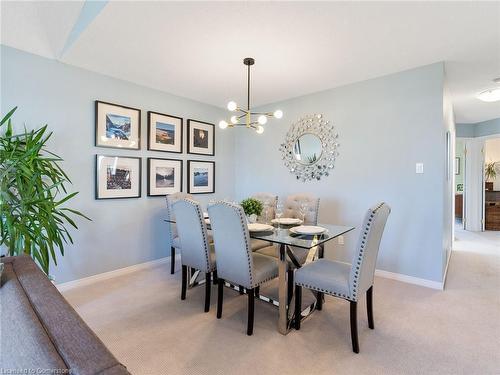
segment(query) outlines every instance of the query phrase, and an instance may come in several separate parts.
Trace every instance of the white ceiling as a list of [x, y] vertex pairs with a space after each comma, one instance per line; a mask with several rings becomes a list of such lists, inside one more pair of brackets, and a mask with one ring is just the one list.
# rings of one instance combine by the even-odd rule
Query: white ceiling
[[457, 123], [469, 123], [500, 117], [500, 103], [482, 103], [474, 97], [478, 91], [496, 86], [491, 79], [500, 76], [500, 2], [319, 2], [109, 2], [71, 46], [62, 54], [65, 43], [78, 18], [84, 2], [1, 2], [1, 43], [108, 75], [222, 107], [230, 98], [244, 103], [246, 78], [242, 58], [250, 56], [257, 60], [253, 69], [252, 90], [255, 106], [335, 87], [440, 61], [446, 61], [447, 82], [452, 93]]

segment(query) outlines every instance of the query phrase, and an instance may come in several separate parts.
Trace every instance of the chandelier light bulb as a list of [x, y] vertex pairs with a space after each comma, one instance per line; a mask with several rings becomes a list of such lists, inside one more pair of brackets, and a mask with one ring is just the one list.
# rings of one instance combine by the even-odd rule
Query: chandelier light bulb
[[229, 101], [227, 105], [227, 109], [230, 111], [235, 111], [237, 108], [237, 103], [233, 101]]
[[261, 125], [263, 125], [267, 123], [267, 117], [264, 115], [260, 115], [258, 118], [258, 123]]
[[257, 125], [256, 132], [258, 134], [262, 134], [264, 131], [264, 127], [260, 125], [258, 127]]
[[273, 114], [274, 117], [278, 119], [281, 119], [283, 116], [283, 112], [280, 110], [276, 110]]
[[236, 115], [232, 115], [234, 116], [231, 116], [230, 120], [232, 124], [237, 124], [238, 122], [238, 117]]
[[228, 123], [226, 121], [222, 120], [219, 123], [219, 128], [222, 129], [226, 129], [228, 127]]

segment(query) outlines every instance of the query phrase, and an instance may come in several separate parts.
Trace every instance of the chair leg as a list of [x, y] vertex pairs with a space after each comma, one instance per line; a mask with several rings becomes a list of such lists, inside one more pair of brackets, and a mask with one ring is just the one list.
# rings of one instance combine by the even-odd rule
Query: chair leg
[[350, 301], [350, 316], [351, 332], [351, 336], [353, 352], [358, 353], [359, 353], [358, 333], [357, 330], [357, 302], [353, 301]]
[[170, 273], [173, 274], [174, 274], [175, 270], [175, 255], [176, 257], [175, 248], [173, 247], [171, 247], [171, 266]]
[[255, 289], [254, 294], [255, 292], [255, 297], [259, 298], [260, 294], [260, 286], [257, 286]]
[[244, 287], [243, 286], [239, 286], [239, 294], [242, 295], [244, 294]]
[[296, 330], [300, 330], [301, 321], [302, 297], [302, 287], [296, 284], [295, 289], [295, 328]]
[[218, 280], [217, 271], [215, 271], [217, 270], [213, 271], [213, 284], [216, 285], [218, 284]]
[[219, 278], [218, 281], [218, 292], [217, 311], [217, 319], [220, 319], [222, 315], [223, 301], [223, 300], [224, 280]]
[[292, 269], [288, 269], [287, 272], [287, 294], [288, 298], [287, 299], [289, 305], [293, 296], [294, 282], [294, 270]]
[[210, 307], [211, 287], [211, 273], [209, 272], [208, 271], [205, 275], [206, 279], [205, 286], [205, 306], [204, 310], [205, 312], [209, 312]]
[[321, 311], [322, 309], [324, 294], [323, 292], [317, 292], [316, 296], [317, 296], [316, 310]]
[[374, 329], [373, 307], [373, 285], [367, 290], [366, 294], [367, 300], [367, 311], [368, 321], [368, 325], [370, 329]]
[[181, 284], [182, 282], [181, 289], [181, 300], [185, 300], [186, 298], [187, 279], [187, 266], [183, 265], [182, 266], [182, 279]]
[[247, 335], [251, 336], [253, 334], [254, 316], [254, 304], [255, 300], [254, 295], [254, 290], [253, 288], [251, 289], [247, 289], [248, 299], [248, 314], [247, 331]]

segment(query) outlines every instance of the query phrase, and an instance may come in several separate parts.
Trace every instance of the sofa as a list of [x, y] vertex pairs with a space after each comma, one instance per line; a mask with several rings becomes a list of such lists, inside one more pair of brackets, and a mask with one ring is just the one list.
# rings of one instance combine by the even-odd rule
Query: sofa
[[1, 257], [0, 262], [5, 264], [1, 278], [0, 295], [0, 373], [29, 373], [87, 375], [101, 374], [106, 375], [114, 375], [129, 374], [126, 368], [116, 359], [95, 334], [80, 317], [43, 273], [29, 256]]

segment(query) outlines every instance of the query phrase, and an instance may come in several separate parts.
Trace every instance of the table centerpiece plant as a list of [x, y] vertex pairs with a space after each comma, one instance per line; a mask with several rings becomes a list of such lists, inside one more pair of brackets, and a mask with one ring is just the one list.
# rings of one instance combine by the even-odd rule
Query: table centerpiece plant
[[15, 255], [26, 254], [35, 259], [45, 274], [49, 275], [49, 269], [51, 261], [57, 266], [56, 248], [64, 257], [64, 245], [70, 243], [74, 243], [67, 226], [78, 228], [72, 216], [76, 216], [91, 220], [80, 212], [65, 206], [67, 202], [78, 194], [78, 192], [68, 193], [65, 186], [72, 183], [60, 166], [61, 158], [47, 149], [46, 145], [52, 135], [47, 125], [35, 130], [26, 130], [18, 134], [13, 134], [11, 118], [18, 107], [14, 107], [0, 122], [0, 246], [7, 247], [7, 255]]
[[241, 205], [250, 223], [255, 223], [257, 219], [261, 214], [263, 209], [263, 205], [262, 202], [254, 198], [247, 198], [247, 199], [242, 200]]

